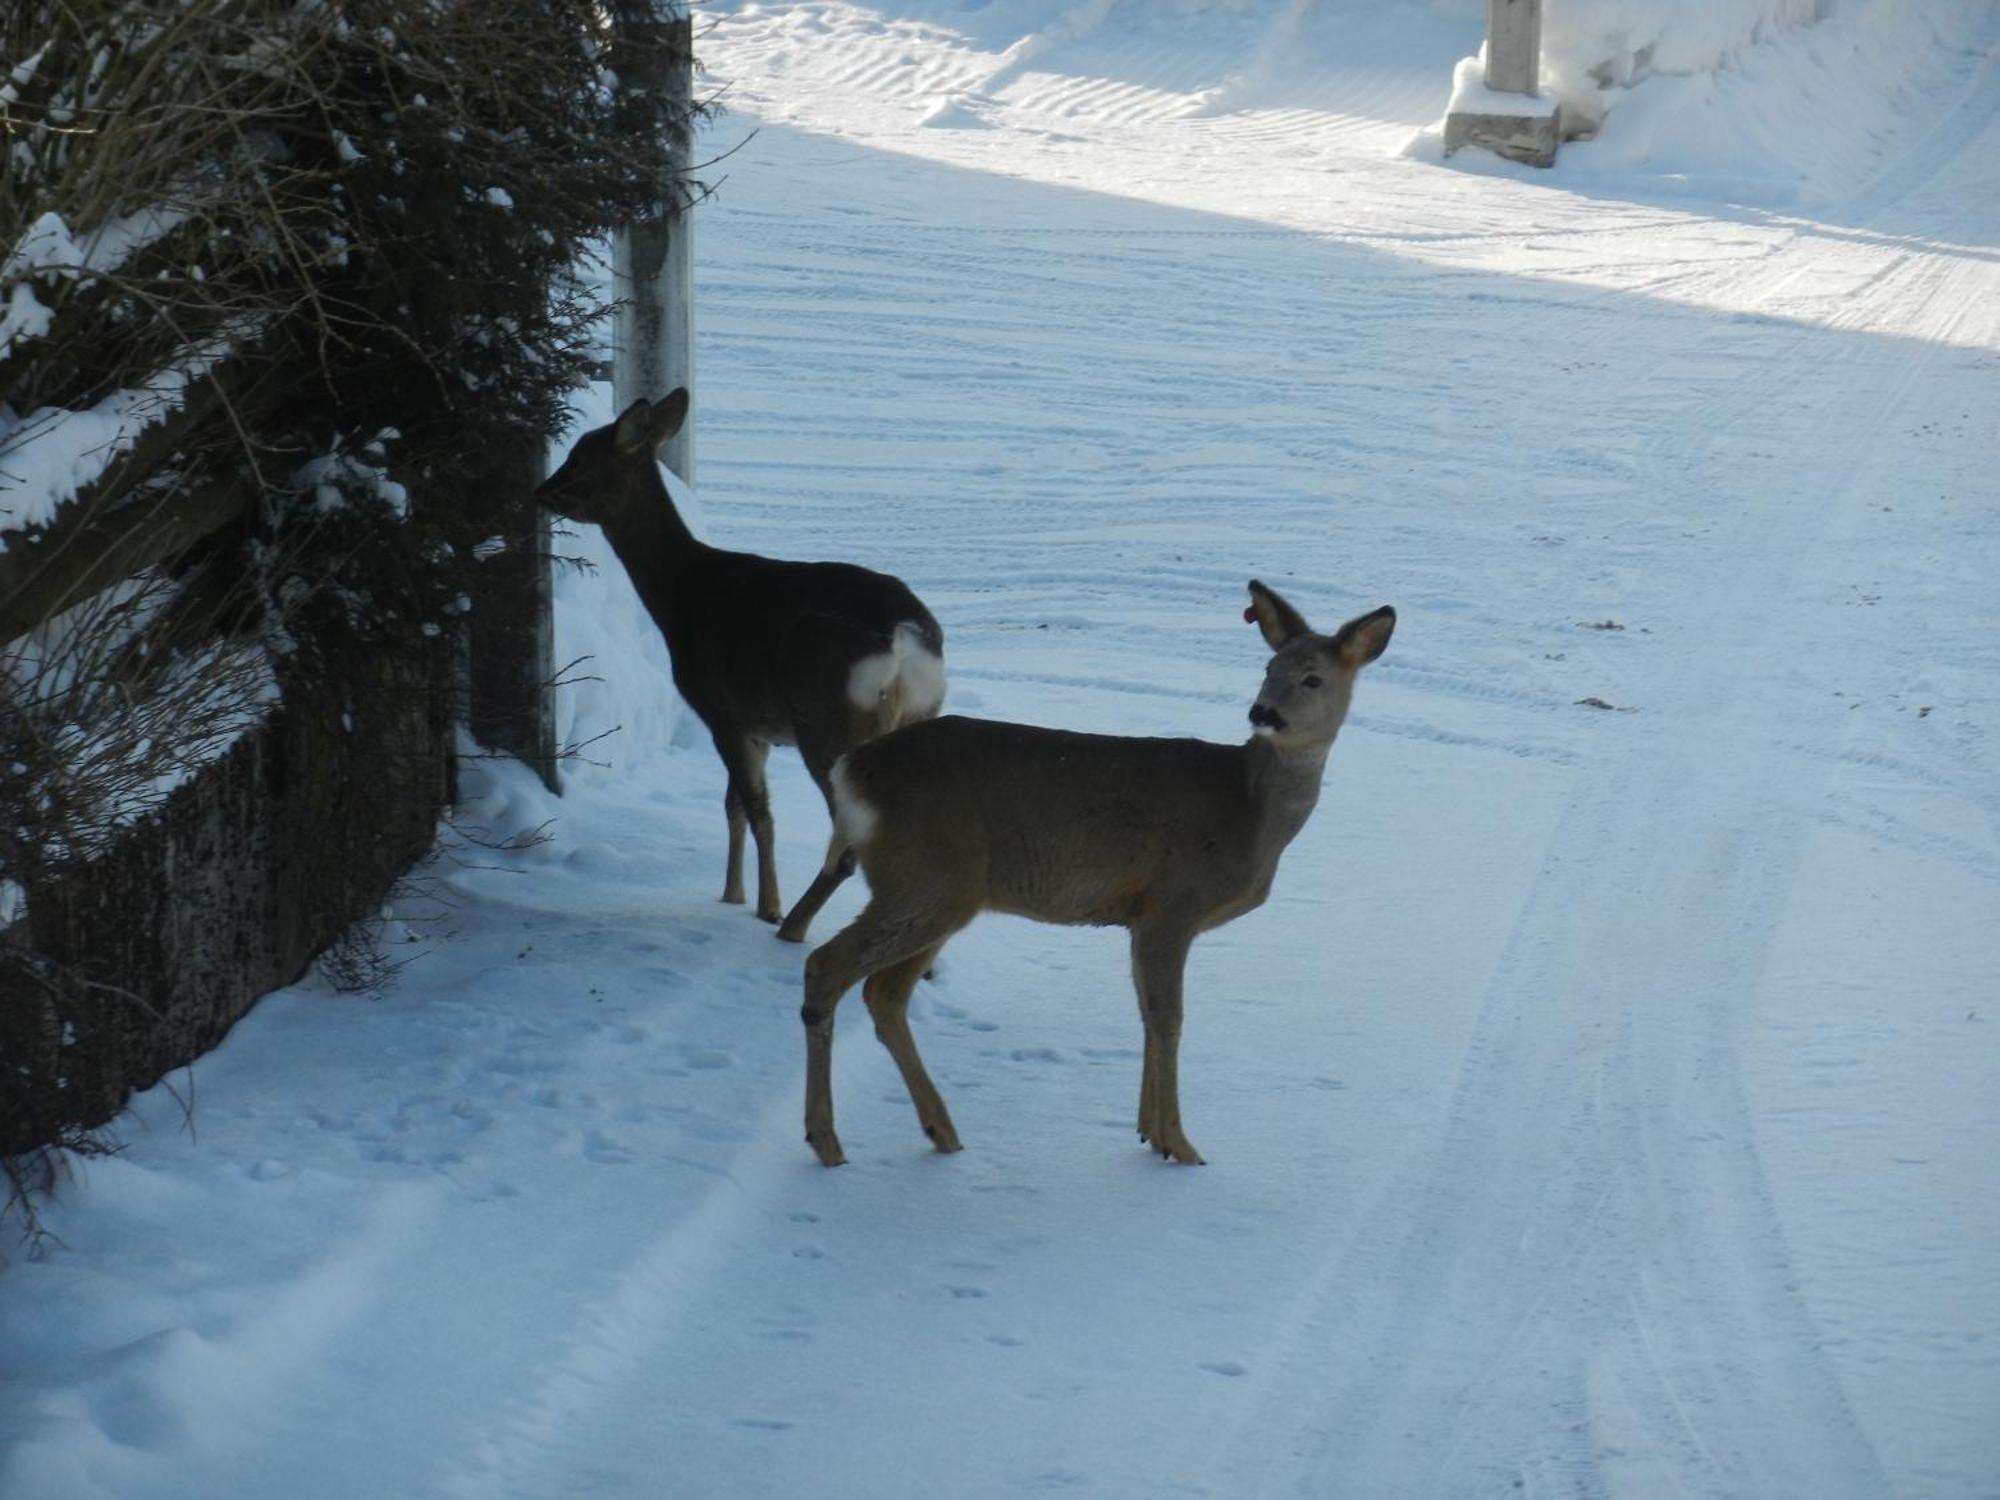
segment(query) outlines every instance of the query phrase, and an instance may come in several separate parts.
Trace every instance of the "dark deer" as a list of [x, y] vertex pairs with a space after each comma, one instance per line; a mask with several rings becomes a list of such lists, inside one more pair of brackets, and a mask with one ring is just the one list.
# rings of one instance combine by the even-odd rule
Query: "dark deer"
[[[743, 849], [746, 824], [755, 836], [758, 860], [757, 916], [776, 923], [782, 915], [765, 770], [770, 745], [794, 744], [832, 810], [830, 770], [841, 754], [896, 727], [935, 716], [945, 694], [941, 628], [911, 590], [896, 578], [845, 563], [787, 561], [711, 547], [694, 538], [675, 507], [657, 466], [657, 450], [685, 422], [690, 400], [684, 387], [658, 403], [636, 400], [615, 422], [579, 437], [564, 464], [537, 489], [538, 500], [564, 517], [601, 526], [669, 647], [675, 688], [708, 728], [729, 775], [725, 802], [729, 840], [723, 901], [744, 903]], [[855, 864], [836, 833], [820, 875], [779, 926], [779, 937], [801, 942], [813, 917]]]
[[857, 854], [872, 896], [857, 919], [809, 956], [802, 1013], [807, 1038], [806, 1139], [826, 1166], [846, 1160], [834, 1127], [830, 1080], [834, 1008], [858, 979], [879, 1037], [896, 1060], [923, 1128], [941, 1153], [961, 1148], [953, 1123], [918, 1054], [906, 1020], [910, 991], [948, 939], [985, 909], [1056, 923], [1127, 927], [1145, 1038], [1137, 1131], [1165, 1156], [1186, 1164], [1203, 1161], [1181, 1126], [1177, 1081], [1184, 962], [1195, 937], [1264, 903], [1281, 854], [1315, 807], [1328, 753], [1347, 712], [1356, 676], [1389, 642], [1397, 617], [1386, 606], [1320, 636], [1278, 595], [1253, 580], [1249, 612], [1275, 653], [1249, 715], [1252, 737], [1233, 747], [1186, 738], [1114, 738], [952, 716], [920, 724], [854, 749], [834, 767], [836, 843]]

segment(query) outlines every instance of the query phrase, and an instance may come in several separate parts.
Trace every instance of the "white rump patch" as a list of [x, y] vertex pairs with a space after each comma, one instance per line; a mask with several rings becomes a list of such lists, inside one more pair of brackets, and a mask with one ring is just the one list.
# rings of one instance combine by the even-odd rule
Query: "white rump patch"
[[847, 759], [844, 755], [831, 767], [830, 778], [833, 790], [835, 829], [842, 843], [851, 849], [865, 846], [872, 838], [877, 825], [877, 814], [852, 788], [847, 777]]
[[851, 669], [847, 687], [848, 696], [857, 708], [872, 712], [884, 706], [894, 696], [897, 700], [896, 724], [908, 723], [934, 716], [946, 693], [943, 660], [925, 647], [918, 626], [905, 622], [895, 628], [890, 649], [861, 659]]

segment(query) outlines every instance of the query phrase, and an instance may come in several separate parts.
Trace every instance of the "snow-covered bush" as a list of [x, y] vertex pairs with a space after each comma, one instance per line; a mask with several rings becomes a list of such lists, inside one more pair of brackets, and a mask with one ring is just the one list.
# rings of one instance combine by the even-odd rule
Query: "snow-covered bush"
[[[379, 900], [406, 824], [429, 830], [448, 779], [452, 635], [480, 576], [471, 552], [524, 497], [505, 479], [507, 455], [538, 451], [561, 425], [566, 394], [594, 359], [599, 299], [574, 271], [588, 242], [655, 205], [670, 142], [635, 123], [657, 106], [613, 88], [610, 25], [639, 0], [13, 0], [0, 11], [0, 700], [0, 943], [139, 999], [170, 1038], [63, 1116], [103, 1120], [131, 1086], [215, 1038], [237, 1011], [203, 1000], [196, 1023], [175, 1015], [185, 984], [169, 935], [77, 897], [101, 866], [143, 864], [145, 839], [189, 798], [191, 778], [282, 717], [316, 716], [308, 734], [289, 727], [285, 796], [307, 787], [323, 811], [365, 769], [379, 793], [298, 844], [326, 867], [306, 911], [277, 911], [280, 968]], [[0, 1046], [57, 1033], [92, 1046], [90, 1015], [20, 1015], [0, 991]], [[0, 1156], [52, 1135], [47, 1109], [22, 1111], [0, 1094]], [[218, 865], [189, 872], [184, 848], [178, 877], [190, 888], [227, 884], [230, 849], [204, 851]], [[354, 763], [384, 751], [390, 721], [413, 768]]]

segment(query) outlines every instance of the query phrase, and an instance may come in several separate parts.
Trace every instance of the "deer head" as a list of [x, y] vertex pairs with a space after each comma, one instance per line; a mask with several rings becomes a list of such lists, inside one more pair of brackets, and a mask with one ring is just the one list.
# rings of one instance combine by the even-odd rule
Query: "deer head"
[[1257, 698], [1247, 714], [1255, 734], [1283, 752], [1329, 745], [1346, 717], [1358, 671], [1383, 653], [1395, 628], [1396, 614], [1388, 605], [1348, 622], [1330, 636], [1316, 633], [1292, 606], [1261, 582], [1250, 582], [1251, 603], [1244, 617], [1257, 624], [1274, 653]]
[[655, 465], [659, 448], [680, 430], [689, 411], [689, 393], [683, 386], [657, 403], [638, 398], [612, 423], [579, 437], [564, 463], [536, 489], [536, 499], [552, 511], [578, 522], [610, 524], [648, 497], [658, 498], [660, 483]]

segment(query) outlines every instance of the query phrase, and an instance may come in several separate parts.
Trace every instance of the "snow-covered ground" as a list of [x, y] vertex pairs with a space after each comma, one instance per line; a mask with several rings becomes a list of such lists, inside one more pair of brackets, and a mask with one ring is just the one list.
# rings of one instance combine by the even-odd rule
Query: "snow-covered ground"
[[[616, 725], [557, 802], [510, 764], [474, 767], [461, 828], [553, 836], [512, 854], [450, 835], [391, 929], [401, 980], [373, 999], [305, 985], [270, 998], [210, 1057], [136, 1103], [123, 1157], [85, 1164], [49, 1216], [61, 1242], [0, 1272], [0, 1494], [11, 1500], [166, 1497], [1083, 1495], [1969, 1497], [2000, 1493], [2000, 710], [2000, 67], [2000, 7], [1832, 0], [1731, 50], [1717, 71], [1630, 80], [1597, 142], [1568, 146], [1553, 172], [1436, 155], [1426, 136], [1480, 21], [1460, 0], [805, 0], [712, 6], [704, 56], [732, 111], [710, 139], [740, 148], [699, 225], [701, 525], [726, 546], [867, 562], [907, 578], [946, 625], [955, 710], [1107, 731], [1237, 738], [1266, 654], [1241, 616], [1246, 578], [1267, 578], [1323, 626], [1384, 601], [1401, 612], [1267, 905], [1194, 949], [1181, 1098], [1207, 1168], [1166, 1167], [1132, 1136], [1140, 1042], [1122, 935], [985, 918], [953, 943], [914, 1020], [967, 1150], [932, 1154], [857, 998], [842, 1008], [834, 1075], [850, 1166], [825, 1172], [801, 1141], [800, 951], [721, 903], [720, 763], [664, 693], [661, 648], [613, 567], [562, 581], [562, 654], [596, 656], [565, 708], [574, 738]], [[786, 895], [804, 888], [825, 818], [795, 757], [773, 757]], [[859, 907], [858, 880], [820, 918], [822, 939]]]

